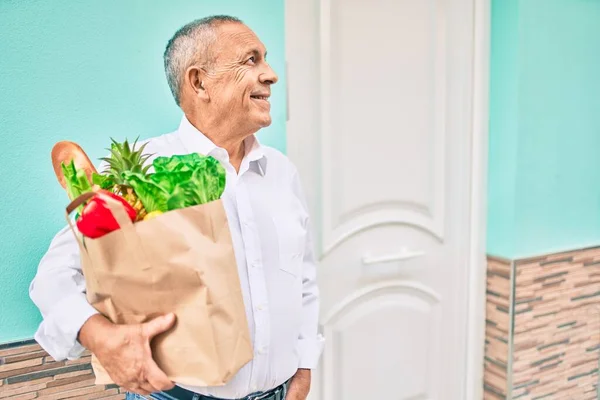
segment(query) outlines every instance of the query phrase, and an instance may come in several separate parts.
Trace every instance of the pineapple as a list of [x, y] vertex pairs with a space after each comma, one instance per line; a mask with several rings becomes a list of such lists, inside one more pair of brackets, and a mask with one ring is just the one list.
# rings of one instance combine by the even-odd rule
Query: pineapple
[[134, 208], [137, 214], [136, 221], [143, 220], [147, 213], [143, 205], [133, 190], [122, 177], [123, 172], [128, 171], [141, 174], [146, 175], [151, 165], [143, 166], [151, 155], [143, 153], [146, 144], [141, 145], [139, 149], [136, 149], [137, 139], [131, 147], [126, 139], [123, 143], [119, 143], [111, 138], [112, 142], [110, 150], [111, 156], [100, 159], [108, 164], [102, 173], [110, 180], [113, 185], [113, 193], [120, 195]]

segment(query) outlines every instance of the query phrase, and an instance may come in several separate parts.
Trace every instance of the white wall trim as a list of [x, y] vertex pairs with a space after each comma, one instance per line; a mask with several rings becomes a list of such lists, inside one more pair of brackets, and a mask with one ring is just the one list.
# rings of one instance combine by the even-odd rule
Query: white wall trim
[[468, 333], [466, 349], [465, 400], [478, 400], [483, 398], [483, 383], [485, 340], [486, 284], [487, 259], [486, 254], [487, 175], [489, 124], [489, 76], [491, 13], [491, 0], [474, 0], [474, 13], [473, 106], [473, 118], [471, 131], [472, 143], [470, 241], [470, 250], [468, 274], [469, 278], [468, 311]]

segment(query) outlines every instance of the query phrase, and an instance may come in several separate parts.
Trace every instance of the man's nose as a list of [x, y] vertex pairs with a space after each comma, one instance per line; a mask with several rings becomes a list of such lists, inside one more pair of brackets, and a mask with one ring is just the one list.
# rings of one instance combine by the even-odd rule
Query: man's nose
[[274, 84], [278, 81], [278, 77], [274, 70], [273, 70], [269, 64], [266, 64], [266, 66], [265, 71], [261, 74], [259, 78], [261, 83], [268, 84]]

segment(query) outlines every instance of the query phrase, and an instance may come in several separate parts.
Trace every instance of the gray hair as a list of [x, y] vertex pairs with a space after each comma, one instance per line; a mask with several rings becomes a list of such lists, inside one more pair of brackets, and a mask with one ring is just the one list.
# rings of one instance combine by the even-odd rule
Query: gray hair
[[193, 21], [185, 25], [178, 30], [169, 41], [164, 52], [164, 67], [168, 83], [173, 96], [178, 106], [180, 105], [180, 91], [184, 73], [191, 66], [195, 64], [205, 68], [210, 68], [214, 60], [214, 56], [211, 50], [211, 45], [216, 41], [216, 32], [215, 28], [224, 23], [243, 23], [241, 20], [235, 17], [224, 15], [215, 15]]

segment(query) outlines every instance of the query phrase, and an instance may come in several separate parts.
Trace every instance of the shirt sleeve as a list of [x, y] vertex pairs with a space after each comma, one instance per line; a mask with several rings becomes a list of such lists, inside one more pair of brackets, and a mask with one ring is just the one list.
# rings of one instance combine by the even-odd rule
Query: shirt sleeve
[[79, 358], [85, 349], [77, 340], [79, 331], [83, 324], [92, 316], [98, 313], [87, 301], [85, 293], [85, 282], [81, 269], [79, 248], [75, 238], [70, 229], [66, 227], [59, 232], [52, 241], [48, 250], [39, 264], [37, 273], [30, 285], [29, 290], [30, 297], [42, 314], [42, 320], [34, 336], [35, 340], [56, 360], [73, 359]]
[[[306, 247], [302, 267], [302, 280], [303, 288], [302, 293], [303, 299], [302, 322], [299, 339], [299, 353], [300, 357], [299, 368], [304, 369], [314, 369], [318, 366], [320, 357], [322, 353], [324, 345], [324, 338], [319, 332], [319, 312], [320, 304], [319, 291], [317, 283], [317, 266], [314, 251], [313, 234], [310, 222], [310, 218], [307, 218], [307, 236]], [[305, 197], [297, 171], [294, 170], [292, 181], [294, 193], [301, 201], [308, 216], [308, 209]]]

